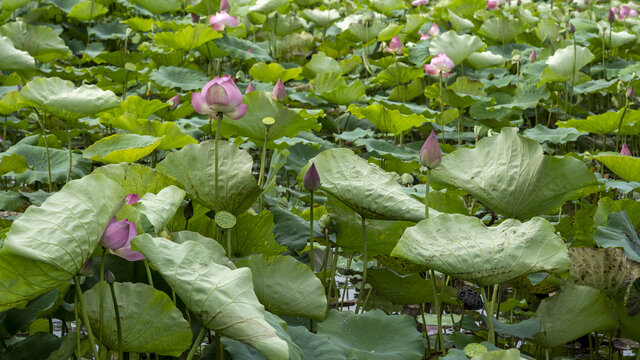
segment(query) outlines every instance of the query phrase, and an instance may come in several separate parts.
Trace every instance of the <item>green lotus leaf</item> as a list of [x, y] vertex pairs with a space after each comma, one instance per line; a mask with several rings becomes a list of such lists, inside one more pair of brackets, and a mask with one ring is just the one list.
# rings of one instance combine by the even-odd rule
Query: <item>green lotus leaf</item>
[[640, 314], [640, 277], [634, 280], [629, 286], [625, 295], [624, 304], [628, 314], [632, 316], [636, 316], [636, 315]]
[[[574, 46], [569, 46], [558, 50], [553, 55], [548, 58], [546, 62], [551, 72], [550, 80], [552, 81], [565, 82], [572, 79], [575, 73], [578, 73], [581, 69], [592, 61], [595, 57], [587, 48], [580, 46], [576, 46], [574, 55]], [[545, 75], [543, 72], [543, 79]]]
[[405, 1], [401, 0], [372, 0], [371, 5], [375, 10], [388, 16], [393, 16], [393, 11], [402, 9], [406, 9]]
[[474, 69], [481, 69], [489, 67], [499, 66], [504, 64], [506, 60], [502, 55], [495, 54], [490, 51], [486, 51], [482, 52], [476, 52], [472, 53], [467, 57], [465, 61]]
[[9, 92], [0, 99], [0, 114], [4, 115], [8, 115], [21, 109], [19, 102], [19, 93], [20, 92], [16, 91]]
[[320, 52], [313, 55], [310, 61], [303, 67], [302, 74], [305, 78], [309, 79], [313, 79], [318, 75], [322, 73], [340, 73], [341, 71], [340, 64], [334, 59], [328, 56], [324, 52]]
[[330, 91], [319, 94], [320, 97], [328, 101], [333, 104], [339, 105], [343, 105], [350, 104], [359, 100], [363, 96], [365, 95], [365, 88], [363, 84], [360, 80], [354, 80], [351, 84], [347, 85], [346, 82], [338, 85], [336, 88]]
[[83, 1], [74, 6], [73, 6], [67, 15], [68, 17], [83, 21], [89, 21], [97, 18], [107, 13], [108, 9], [96, 1], [91, 0], [89, 1]]
[[263, 14], [268, 14], [292, 2], [290, 0], [259, 0], [249, 8], [249, 11], [256, 12], [265, 13]]
[[277, 255], [287, 250], [286, 248], [275, 241], [275, 237], [273, 233], [274, 222], [273, 221], [273, 214], [267, 210], [262, 210], [259, 214], [255, 215], [246, 212], [237, 216], [237, 222], [235, 230], [231, 233], [232, 239], [232, 256], [238, 258], [243, 258], [256, 253], [266, 255]]
[[405, 147], [396, 146], [392, 141], [386, 141], [382, 139], [369, 138], [367, 139], [357, 139], [353, 144], [359, 147], [362, 146], [366, 147], [367, 152], [373, 153], [377, 156], [387, 159], [397, 159], [405, 161], [415, 161], [419, 156], [419, 151]]
[[[47, 156], [47, 151], [45, 147], [22, 144], [18, 144], [8, 149], [4, 154], [9, 155], [14, 154], [19, 155], [24, 157], [31, 168], [19, 174], [11, 174], [17, 181], [29, 184], [38, 181], [42, 183], [48, 183], [48, 179], [49, 169], [47, 159], [48, 157], [51, 171], [51, 178], [53, 182], [61, 183], [66, 182], [69, 165], [68, 151], [59, 149], [49, 148], [49, 153]], [[78, 154], [73, 154], [72, 159], [71, 178], [75, 179], [80, 178], [90, 172], [91, 166], [91, 162], [83, 158]]]
[[215, 31], [209, 26], [202, 24], [196, 24], [193, 26], [188, 26], [178, 31], [172, 32], [165, 32], [157, 33], [154, 37], [154, 42], [168, 47], [172, 49], [187, 51], [190, 51], [212, 40], [223, 37], [219, 33]]
[[125, 195], [122, 189], [116, 183], [101, 175], [90, 175], [78, 180], [69, 181], [59, 192], [52, 195], [39, 207], [33, 206], [29, 207], [22, 216], [13, 223], [0, 250], [0, 311], [10, 308], [68, 282], [81, 268], [91, 255], [101, 238], [106, 226], [122, 205]]
[[596, 231], [594, 238], [596, 243], [600, 246], [606, 248], [622, 248], [629, 259], [640, 263], [640, 240], [625, 210], [609, 214], [606, 226], [599, 226]]
[[466, 30], [471, 29], [475, 26], [473, 22], [462, 17], [453, 12], [449, 9], [447, 9], [448, 13], [449, 20], [456, 31], [462, 31]]
[[[95, 329], [95, 335], [104, 334], [100, 342], [108, 348], [115, 351], [146, 353], [152, 352], [161, 355], [178, 357], [190, 347], [193, 336], [189, 324], [167, 294], [143, 283], [123, 283], [115, 282], [113, 287], [118, 305], [122, 330], [122, 348], [118, 346], [116, 318], [110, 287], [107, 283], [101, 283], [104, 288], [103, 299], [103, 316], [102, 331]], [[99, 283], [84, 294], [87, 311], [92, 328], [99, 329], [100, 292]]]
[[480, 34], [485, 36], [490, 39], [503, 44], [511, 41], [518, 35], [526, 30], [527, 30], [527, 24], [518, 19], [511, 19], [503, 17], [489, 17], [482, 25], [479, 30]]
[[156, 234], [160, 233], [171, 219], [184, 199], [185, 191], [175, 186], [171, 185], [159, 191], [157, 194], [147, 193], [135, 204], [136, 209], [146, 216], [150, 223], [152, 224]]
[[[606, 112], [601, 114], [589, 116], [585, 119], [571, 119], [567, 121], [558, 121], [557, 126], [563, 128], [572, 127], [578, 130], [602, 135], [606, 134], [617, 133], [625, 135], [637, 135], [640, 131], [640, 110], [634, 110], [628, 109], [622, 119], [624, 108], [616, 112]], [[618, 127], [621, 130], [618, 132]]]
[[179, 185], [178, 181], [162, 174], [153, 168], [139, 164], [132, 164], [123, 163], [119, 164], [112, 164], [99, 167], [93, 171], [93, 174], [102, 174], [119, 184], [127, 194], [132, 193], [139, 195], [150, 193], [156, 194], [161, 190], [171, 185]]
[[156, 15], [169, 12], [173, 13], [181, 10], [181, 2], [178, 0], [131, 0], [132, 4], [141, 6], [145, 9]]
[[[433, 294], [432, 279], [425, 280], [417, 273], [402, 275], [398, 274], [391, 270], [383, 268], [370, 268], [368, 272], [367, 280], [376, 291], [394, 304], [412, 304], [433, 303], [434, 299]], [[439, 302], [458, 305], [457, 292], [455, 288], [448, 286], [443, 290], [439, 285]]]
[[249, 73], [255, 80], [267, 83], [275, 84], [280, 79], [284, 82], [296, 78], [302, 72], [302, 68], [297, 67], [286, 69], [278, 63], [265, 64], [264, 62], [260, 62], [253, 65], [249, 71]]
[[364, 21], [354, 21], [350, 23], [347, 30], [342, 32], [343, 37], [350, 42], [361, 42], [366, 44], [370, 44], [374, 40], [375, 40], [380, 32], [387, 27], [387, 23], [379, 20], [380, 19], [374, 19], [365, 26]]
[[29, 167], [25, 157], [15, 153], [10, 154], [0, 154], [0, 177], [10, 172], [18, 174], [24, 173]]
[[86, 158], [107, 163], [120, 163], [122, 162], [133, 163], [150, 154], [160, 145], [163, 139], [150, 136], [145, 136], [134, 134], [115, 134], [101, 139], [85, 149], [83, 156]]
[[384, 87], [392, 87], [408, 83], [416, 79], [424, 76], [424, 70], [418, 66], [418, 68], [409, 66], [402, 63], [395, 63], [379, 73], [373, 81]]
[[424, 354], [424, 346], [420, 333], [416, 331], [415, 322], [409, 315], [386, 315], [382, 310], [375, 310], [360, 314], [356, 314], [346, 311], [340, 312], [333, 309], [328, 312], [327, 317], [324, 321], [318, 324], [317, 334], [328, 337], [329, 341], [342, 350], [348, 359], [391, 360], [402, 360], [421, 359]]
[[358, 118], [367, 120], [379, 129], [381, 132], [391, 134], [398, 134], [414, 127], [418, 127], [429, 121], [422, 115], [416, 114], [404, 115], [398, 110], [393, 110], [386, 107], [379, 103], [375, 103], [364, 108], [356, 105], [350, 105], [347, 110]]
[[340, 348], [330, 342], [328, 338], [324, 336], [312, 333], [305, 326], [288, 326], [288, 332], [295, 343], [304, 353], [305, 359], [328, 360], [347, 360], [347, 358]]
[[431, 55], [437, 55], [441, 53], [444, 53], [457, 65], [461, 63], [473, 53], [479, 50], [485, 46], [485, 44], [478, 36], [465, 34], [463, 35], [459, 35], [454, 31], [448, 31], [443, 33], [432, 40], [429, 49]]
[[194, 144], [198, 141], [184, 133], [180, 126], [173, 122], [163, 122], [156, 120], [150, 120], [139, 118], [135, 119], [128, 116], [122, 116], [115, 119], [110, 123], [115, 127], [140, 135], [147, 135], [162, 139], [157, 149], [166, 150], [177, 148], [181, 148], [189, 144]]
[[571, 128], [561, 128], [551, 129], [539, 123], [535, 127], [525, 130], [524, 135], [529, 138], [535, 140], [539, 143], [549, 142], [555, 144], [563, 144], [575, 141], [581, 136], [586, 134], [584, 132]]
[[150, 79], [159, 85], [171, 88], [179, 88], [185, 90], [200, 90], [210, 79], [203, 73], [199, 71], [181, 67], [171, 66], [161, 66], [160, 68], [151, 72], [149, 76]]
[[486, 227], [480, 219], [458, 214], [443, 214], [422, 221], [415, 226], [407, 229], [393, 251], [391, 255], [409, 260], [417, 264], [426, 266], [446, 274], [483, 286], [501, 283], [527, 274], [539, 272], [560, 272], [568, 270], [570, 265], [566, 246], [560, 237], [556, 235], [553, 227], [547, 220], [537, 217], [523, 223], [514, 219], [508, 219], [495, 227]]
[[0, 46], [3, 50], [2, 54], [0, 54], [0, 70], [35, 70], [35, 60], [29, 53], [15, 48], [12, 42], [9, 38], [0, 35]]
[[21, 7], [25, 5], [30, 1], [28, 0], [4, 0], [6, 1], [2, 1], [1, 8], [1, 9], [6, 10], [10, 12]]
[[269, 93], [259, 91], [255, 91], [248, 94], [244, 95], [244, 103], [248, 105], [248, 109], [245, 115], [241, 119], [235, 120], [223, 120], [221, 134], [226, 137], [245, 136], [261, 147], [264, 142], [266, 128], [262, 120], [264, 117], [271, 117], [275, 119], [275, 123], [269, 127], [268, 148], [275, 148], [273, 141], [285, 136], [290, 137], [295, 137], [300, 131], [319, 130], [320, 126], [314, 118], [303, 118], [294, 111], [290, 110], [278, 101], [273, 99]]
[[307, 317], [319, 321], [324, 320], [327, 308], [327, 302], [323, 284], [309, 267], [290, 256], [265, 256], [261, 254], [257, 254], [235, 262], [235, 266], [251, 268], [254, 289], [258, 298], [268, 311], [278, 315]]
[[570, 276], [569, 281], [579, 285], [586, 285], [602, 291], [611, 297], [620, 296], [625, 293], [630, 283], [635, 279], [640, 277], [640, 263], [630, 260], [625, 254], [624, 250], [613, 248], [581, 248], [573, 247], [569, 249], [569, 255], [571, 262]]
[[38, 61], [43, 62], [47, 62], [71, 55], [71, 51], [54, 30], [47, 26], [32, 26], [20, 20], [19, 21], [11, 22], [5, 24], [0, 27], [0, 36], [8, 37], [16, 48], [27, 52]]
[[610, 31], [605, 31], [605, 35], [602, 37], [607, 48], [617, 48], [622, 46], [636, 41], [637, 37], [633, 34], [626, 31], [608, 33], [612, 30], [606, 29]]
[[597, 180], [592, 172], [579, 160], [572, 157], [558, 158], [544, 156], [542, 148], [536, 141], [519, 136], [516, 128], [506, 128], [497, 136], [481, 139], [477, 144], [475, 149], [459, 149], [444, 157], [440, 166], [432, 171], [433, 179], [461, 188], [471, 194], [489, 208], [506, 216], [523, 220], [549, 212], [568, 200], [578, 198], [596, 184]]
[[216, 240], [204, 236], [196, 232], [188, 231], [178, 231], [170, 234], [170, 238], [174, 243], [182, 244], [188, 241], [193, 241], [199, 243], [205, 247], [212, 255], [211, 260], [217, 264], [223, 265], [232, 270], [237, 268], [231, 260], [226, 257], [226, 251], [223, 246], [219, 244]]
[[[364, 159], [356, 155], [350, 149], [341, 148], [324, 151], [309, 161], [309, 165], [314, 162], [322, 183], [321, 189], [341, 201], [362, 216], [368, 219], [381, 220], [404, 220], [417, 222], [424, 218], [424, 205], [406, 194], [391, 173], [386, 172], [376, 165], [369, 163]], [[307, 169], [303, 168], [298, 178], [301, 179]]]
[[207, 141], [199, 144], [189, 144], [181, 150], [167, 154], [166, 158], [155, 167], [160, 173], [174, 178], [181, 182], [189, 195], [197, 201], [206, 206], [217, 211], [223, 210], [238, 215], [250, 208], [260, 194], [260, 190], [252, 173], [253, 160], [247, 152], [240, 149], [234, 144], [223, 141], [219, 142], [219, 178], [218, 182], [219, 198], [216, 204], [214, 187], [215, 171], [214, 161], [215, 155], [214, 141]]
[[191, 311], [197, 315], [205, 326], [227, 337], [244, 342], [258, 349], [270, 360], [285, 360], [289, 358], [289, 350], [287, 344], [277, 336], [274, 328], [265, 321], [265, 311], [254, 293], [251, 270], [244, 268], [233, 270], [211, 261], [212, 255], [206, 247], [196, 242], [188, 241], [182, 244], [177, 244], [163, 238], [153, 238], [146, 233], [132, 240], [132, 244], [144, 254]]
[[640, 182], [640, 158], [620, 154], [616, 152], [602, 152], [591, 157], [601, 162], [607, 167], [607, 168], [620, 177], [627, 181], [633, 181]]
[[541, 332], [534, 337], [535, 341], [546, 347], [555, 347], [577, 339], [586, 334], [596, 331], [603, 331], [616, 329], [618, 325], [617, 315], [612, 302], [604, 293], [588, 286], [582, 286], [567, 284], [557, 294], [543, 300], [536, 311], [536, 315], [541, 325]]
[[257, 61], [269, 62], [273, 60], [267, 51], [261, 47], [248, 40], [241, 39], [231, 36], [225, 36], [222, 38], [214, 40], [215, 44], [222, 50], [226, 52], [230, 57], [246, 60], [254, 59]]
[[513, 349], [503, 350], [498, 350], [487, 352], [481, 354], [473, 357], [474, 360], [518, 360], [522, 359], [522, 358], [518, 349]]
[[338, 11], [334, 9], [327, 10], [323, 10], [316, 8], [313, 9], [306, 9], [302, 10], [301, 14], [305, 19], [310, 21], [321, 27], [326, 28], [330, 24], [336, 20], [343, 18]]
[[598, 201], [598, 205], [594, 215], [592, 216], [593, 222], [596, 226], [606, 226], [608, 218], [612, 213], [617, 212], [625, 211], [634, 230], [635, 229], [640, 228], [640, 202], [630, 199], [626, 199], [614, 200], [609, 197], [603, 197]]
[[156, 99], [150, 101], [143, 99], [137, 95], [128, 96], [128, 97], [120, 103], [120, 106], [101, 113], [100, 118], [101, 123], [113, 125], [116, 120], [123, 117], [134, 119], [147, 119], [157, 112], [165, 108], [169, 107], [169, 104]]

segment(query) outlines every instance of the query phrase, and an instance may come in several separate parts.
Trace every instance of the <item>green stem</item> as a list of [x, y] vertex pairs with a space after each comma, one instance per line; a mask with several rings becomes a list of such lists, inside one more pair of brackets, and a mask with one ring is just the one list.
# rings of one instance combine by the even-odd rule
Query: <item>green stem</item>
[[425, 219], [429, 219], [429, 202], [430, 182], [430, 171], [427, 167], [426, 174], [426, 179], [425, 198], [424, 202], [425, 204]]
[[71, 178], [72, 160], [72, 154], [71, 137], [71, 133], [69, 129], [67, 129], [68, 150], [69, 164], [69, 166], [67, 174], [66, 182], [69, 182]]
[[118, 342], [118, 349], [119, 359], [124, 359], [123, 355], [122, 344], [122, 330], [120, 316], [119, 309], [115, 292], [114, 286], [111, 282], [109, 285], [113, 303], [115, 313], [116, 321], [117, 332]]
[[82, 320], [85, 325], [91, 348], [94, 356], [96, 360], [100, 358], [97, 350], [95, 341], [89, 320], [88, 314], [86, 308], [82, 291], [80, 285], [79, 279], [77, 275], [74, 275], [74, 280], [76, 295], [80, 303]]
[[325, 230], [325, 255], [323, 260], [322, 269], [322, 278], [323, 284], [326, 288], [328, 280], [328, 276], [327, 271], [329, 260], [329, 255], [331, 252], [331, 247], [328, 234], [327, 234]]
[[104, 311], [104, 288], [105, 262], [107, 254], [107, 249], [103, 247], [102, 252], [100, 267], [99, 295], [100, 302], [99, 303], [99, 338], [101, 344], [103, 339]]
[[226, 231], [227, 237], [227, 256], [230, 260], [232, 259], [232, 255], [231, 238], [231, 229], [227, 229]]
[[[262, 188], [263, 184], [265, 171], [268, 136], [269, 129], [267, 127], [265, 130], [265, 134], [264, 143], [261, 151], [260, 172], [259, 171], [258, 186], [260, 188]], [[261, 211], [263, 207], [262, 200], [262, 196], [260, 196], [259, 201], [259, 210]]]
[[202, 327], [195, 341], [190, 350], [186, 359], [187, 360], [192, 360], [204, 337], [207, 330], [207, 329], [203, 324]]
[[143, 261], [145, 268], [149, 284], [152, 287], [154, 287], [153, 282], [151, 271], [149, 264], [147, 259], [145, 258]]
[[37, 118], [43, 134], [43, 137], [45, 145], [47, 159], [48, 179], [48, 186], [49, 192], [53, 192], [52, 183], [51, 167], [50, 162], [50, 156], [47, 138], [45, 128], [40, 115], [38, 111], [36, 109]]
[[619, 123], [616, 135], [616, 151], [619, 151], [619, 140], [621, 128], [623, 121], [625, 115], [629, 104], [628, 103], [628, 99], [625, 106], [623, 109], [623, 110]]
[[314, 207], [314, 192], [310, 190], [310, 223], [309, 221], [310, 227], [309, 225], [310, 231], [310, 243], [309, 258], [311, 270], [315, 272], [314, 259], [314, 235], [313, 231], [314, 223], [314, 213], [313, 215]]
[[[81, 359], [80, 353], [81, 351], [80, 333], [81, 323], [79, 319], [78, 312], [78, 302], [77, 297], [78, 296], [74, 297], [74, 312], [76, 328], [76, 345], [75, 354], [77, 359]], [[2, 338], [1, 336], [0, 339]]]
[[367, 269], [368, 257], [367, 246], [366, 223], [366, 218], [363, 216], [361, 216], [362, 221], [361, 222], [363, 237], [363, 272], [362, 281], [360, 289], [360, 295], [358, 301], [359, 305], [363, 300], [365, 296], [365, 289], [367, 278]]
[[[215, 190], [215, 207], [214, 211], [218, 211], [219, 201], [219, 191], [218, 187], [219, 179], [219, 173], [218, 169], [219, 169], [218, 143], [220, 139], [221, 124], [223, 119], [223, 112], [218, 113], [217, 129], [215, 134], [214, 147], [215, 155], [214, 153], [215, 171], [215, 184], [214, 182]], [[211, 117], [210, 120], [211, 122]]]
[[430, 340], [428, 332], [427, 324], [425, 316], [425, 306], [424, 302], [421, 306], [421, 316], [423, 325], [423, 329], [427, 342], [427, 346], [425, 356], [425, 358], [428, 358], [430, 353], [431, 353], [431, 347]]
[[434, 304], [436, 308], [437, 319], [437, 323], [438, 327], [437, 333], [440, 349], [444, 355], [442, 356], [446, 355], [446, 348], [444, 340], [444, 336], [442, 327], [442, 323], [441, 308], [436, 285], [436, 279], [435, 270], [431, 269], [432, 287], [433, 294], [434, 298]]
[[223, 344], [222, 344], [220, 335], [216, 332], [214, 336], [215, 342], [215, 348], [216, 360], [224, 360], [224, 349]]
[[480, 288], [482, 297], [483, 297], [484, 301], [485, 310], [487, 314], [487, 318], [489, 330], [488, 337], [488, 341], [495, 345], [495, 337], [492, 316], [490, 313], [489, 304], [489, 300], [486, 293], [485, 289], [481, 286]]
[[[440, 120], [442, 120], [442, 115], [444, 110], [443, 97], [443, 78], [442, 71], [439, 75], [439, 94], [440, 112], [439, 116]], [[444, 135], [444, 125], [442, 121], [440, 121], [440, 126], [442, 127], [441, 131], [442, 143], [444, 144], [445, 140]]]

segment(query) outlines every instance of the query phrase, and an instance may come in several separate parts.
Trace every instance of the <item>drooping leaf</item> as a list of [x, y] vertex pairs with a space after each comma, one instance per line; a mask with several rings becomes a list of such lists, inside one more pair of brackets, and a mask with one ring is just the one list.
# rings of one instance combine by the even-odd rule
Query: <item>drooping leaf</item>
[[599, 226], [595, 234], [595, 241], [599, 246], [607, 248], [623, 248], [627, 257], [634, 261], [640, 262], [640, 239], [637, 234], [634, 227], [631, 223], [626, 211], [622, 211], [609, 214], [606, 226]]
[[134, 205], [140, 212], [140, 213], [145, 215], [155, 230], [156, 234], [162, 231], [166, 225], [173, 216], [177, 209], [180, 205], [185, 195], [185, 191], [173, 185], [170, 185], [157, 193], [157, 195], [152, 193], [147, 193]]
[[599, 248], [573, 247], [569, 249], [569, 254], [571, 261], [571, 274], [570, 281], [579, 285], [586, 285], [602, 291], [608, 295], [613, 297], [622, 295], [633, 280], [640, 277], [640, 263], [630, 260], [622, 249], [608, 248]]
[[132, 240], [132, 244], [141, 251], [186, 304], [189, 309], [195, 313], [206, 327], [218, 332], [223, 336], [242, 341], [258, 349], [269, 359], [289, 359], [289, 350], [287, 344], [277, 336], [274, 328], [265, 321], [264, 308], [259, 302], [253, 290], [251, 270], [242, 268], [233, 270], [211, 261], [211, 253], [201, 244], [189, 241], [179, 245], [163, 238], [152, 238], [146, 233]]
[[587, 48], [580, 46], [576, 46], [575, 55], [574, 54], [574, 46], [570, 46], [557, 50], [554, 54], [548, 58], [546, 62], [548, 66], [549, 71], [545, 70], [542, 75], [543, 81], [545, 78], [551, 81], [565, 82], [572, 79], [574, 75], [580, 71], [580, 69], [590, 63], [595, 57]]
[[284, 82], [295, 78], [302, 72], [302, 68], [298, 67], [287, 69], [283, 68], [279, 63], [275, 63], [265, 64], [264, 62], [260, 62], [253, 65], [249, 71], [249, 75], [251, 75], [254, 79], [262, 82], [274, 84], [280, 79]]
[[0, 35], [0, 47], [4, 50], [0, 55], [0, 69], [5, 70], [35, 70], [35, 60], [29, 53], [15, 48], [12, 42], [9, 38]]
[[18, 174], [24, 173], [29, 167], [25, 157], [15, 153], [10, 154], [0, 154], [0, 176], [4, 175], [11, 172]]
[[171, 185], [179, 185], [178, 181], [162, 174], [153, 168], [139, 164], [129, 164], [124, 163], [120, 164], [112, 164], [99, 167], [92, 172], [95, 174], [102, 174], [119, 184], [127, 194], [133, 193], [141, 196], [147, 193], [157, 194], [161, 190]]
[[38, 61], [44, 62], [48, 62], [55, 59], [64, 58], [72, 54], [70, 50], [54, 30], [47, 26], [36, 26], [30, 25], [20, 20], [12, 22], [8, 22], [0, 27], [0, 36], [8, 37], [16, 48], [27, 52]]
[[430, 54], [434, 56], [444, 52], [452, 61], [456, 65], [458, 65], [464, 61], [470, 55], [485, 46], [485, 44], [478, 36], [465, 34], [461, 35], [457, 34], [456, 31], [448, 31], [443, 33], [432, 40], [429, 48]]
[[107, 163], [120, 163], [122, 162], [133, 163], [150, 154], [160, 145], [162, 139], [151, 136], [132, 134], [124, 134], [120, 133], [106, 137], [98, 141], [86, 148], [83, 154], [85, 158]]
[[609, 169], [617, 175], [627, 181], [631, 181], [640, 182], [640, 158], [620, 154], [616, 152], [602, 152], [591, 157], [601, 162]]
[[407, 229], [391, 255], [409, 260], [417, 264], [426, 266], [446, 274], [483, 286], [501, 283], [528, 274], [542, 271], [549, 272], [560, 272], [568, 270], [570, 265], [566, 246], [560, 237], [556, 235], [553, 227], [547, 220], [537, 217], [523, 223], [514, 219], [508, 219], [495, 227], [486, 227], [479, 218], [456, 214], [443, 214], [422, 221], [415, 226]]
[[83, 21], [89, 21], [99, 17], [107, 13], [108, 9], [101, 4], [97, 2], [92, 0], [83, 1], [73, 6], [67, 15], [68, 17], [77, 19]]

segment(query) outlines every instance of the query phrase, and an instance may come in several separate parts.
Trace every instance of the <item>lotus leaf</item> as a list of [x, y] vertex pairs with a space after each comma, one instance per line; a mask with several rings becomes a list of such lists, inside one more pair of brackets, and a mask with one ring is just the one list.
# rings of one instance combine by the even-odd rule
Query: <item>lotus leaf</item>
[[448, 31], [441, 34], [432, 41], [429, 48], [431, 55], [437, 55], [440, 53], [444, 53], [457, 65], [461, 63], [473, 53], [482, 48], [485, 44], [478, 36], [465, 34], [461, 36], [454, 31]]
[[616, 152], [602, 152], [591, 157], [601, 162], [614, 173], [627, 181], [631, 181], [640, 182], [640, 158], [620, 154]]
[[104, 138], [96, 142], [84, 150], [83, 156], [90, 159], [107, 163], [119, 163], [123, 162], [132, 163], [152, 153], [161, 143], [163, 139], [150, 136], [145, 136], [134, 134], [116, 134]]

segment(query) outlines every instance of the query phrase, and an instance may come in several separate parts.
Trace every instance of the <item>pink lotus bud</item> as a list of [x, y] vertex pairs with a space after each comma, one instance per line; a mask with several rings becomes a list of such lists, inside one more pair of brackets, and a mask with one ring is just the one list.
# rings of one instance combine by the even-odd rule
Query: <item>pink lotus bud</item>
[[634, 98], [635, 97], [634, 86], [632, 85], [626, 92], [626, 98], [630, 100]]
[[498, 8], [499, 4], [500, 6], [500, 1], [498, 0], [488, 0], [487, 3], [487, 8], [492, 10]]
[[621, 155], [632, 156], [632, 155], [626, 143], [623, 143], [620, 153]]
[[613, 9], [614, 8], [610, 9], [607, 15], [607, 18], [608, 22], [613, 23], [615, 20], [615, 11], [614, 13]]
[[251, 54], [253, 53], [253, 49], [251, 48], [250, 48], [246, 51]]
[[170, 108], [171, 110], [175, 110], [178, 106], [180, 101], [179, 95], [175, 95], [175, 96], [169, 99], [169, 103], [171, 104]]
[[250, 83], [247, 87], [245, 91], [245, 95], [251, 92], [255, 91], [254, 86], [253, 87], [252, 82], [250, 82]]
[[430, 29], [429, 28], [428, 34], [432, 36], [432, 37], [436, 37], [437, 36], [441, 33], [439, 28], [435, 22], [434, 22]]
[[619, 9], [615, 6], [613, 8], [612, 6], [610, 10], [613, 11], [614, 14], [618, 14], [619, 13]]
[[437, 137], [434, 130], [432, 131], [420, 150], [419, 157], [420, 164], [430, 169], [432, 169], [440, 165], [442, 157], [441, 149], [440, 148]]
[[213, 30], [219, 31], [223, 31], [226, 26], [233, 27], [238, 27], [238, 21], [236, 17], [229, 15], [226, 11], [222, 11], [217, 14], [209, 17], [209, 22]]
[[220, 11], [224, 11], [226, 12], [230, 11], [230, 5], [228, 1], [229, 0], [221, 0], [219, 9]]
[[619, 15], [618, 15], [621, 20], [629, 16], [630, 10], [626, 5], [622, 5], [620, 9]]
[[387, 49], [388, 52], [392, 52], [400, 54], [402, 54], [402, 49], [403, 45], [399, 39], [397, 35], [392, 38], [392, 39], [389, 44], [389, 46]]
[[537, 54], [535, 50], [533, 50], [530, 55], [529, 58], [530, 62], [535, 62], [537, 58]]
[[199, 21], [200, 17], [200, 16], [194, 13], [191, 13], [190, 16], [191, 16], [191, 20], [193, 23], [197, 23]]
[[201, 114], [214, 114], [223, 113], [227, 116], [235, 120], [239, 119], [244, 116], [247, 110], [247, 105], [242, 103], [243, 99], [242, 94], [231, 77], [227, 75], [221, 77], [217, 77], [206, 84], [203, 88], [201, 92], [192, 93], [191, 103], [195, 111]]
[[140, 197], [136, 194], [135, 193], [131, 193], [126, 196], [127, 203], [128, 205], [132, 205], [140, 201]]
[[429, 0], [416, 0], [411, 3], [413, 5], [411, 6], [416, 6], [425, 5], [429, 3]]
[[104, 278], [107, 283], [111, 285], [115, 283], [115, 277], [113, 273], [108, 269], [106, 270], [105, 271]]
[[573, 24], [571, 22], [569, 25], [569, 32], [573, 34], [573, 32], [574, 34], [576, 30]]
[[22, 89], [24, 87], [20, 84], [17, 84], [17, 90], [19, 93]]
[[440, 53], [431, 59], [431, 63], [424, 66], [425, 71], [430, 75], [450, 76], [451, 74], [450, 72], [455, 66], [452, 60], [444, 53]]
[[430, 38], [431, 37], [427, 34], [422, 33], [421, 30], [418, 30], [418, 34], [420, 35], [420, 40], [426, 40]]
[[137, 235], [137, 232], [135, 224], [126, 220], [116, 221], [115, 216], [107, 226], [99, 244], [108, 249], [114, 250], [124, 246]]
[[310, 191], [314, 191], [321, 186], [321, 183], [319, 175], [317, 171], [314, 163], [312, 163], [308, 170], [305, 174], [303, 181], [303, 184], [306, 189]]
[[90, 277], [92, 274], [92, 259], [94, 259], [90, 257], [84, 264], [82, 268], [79, 270], [79, 274], [86, 277]]
[[278, 81], [274, 87], [272, 94], [272, 98], [281, 101], [285, 100], [287, 96], [286, 90], [283, 83], [281, 79], [278, 79]]

